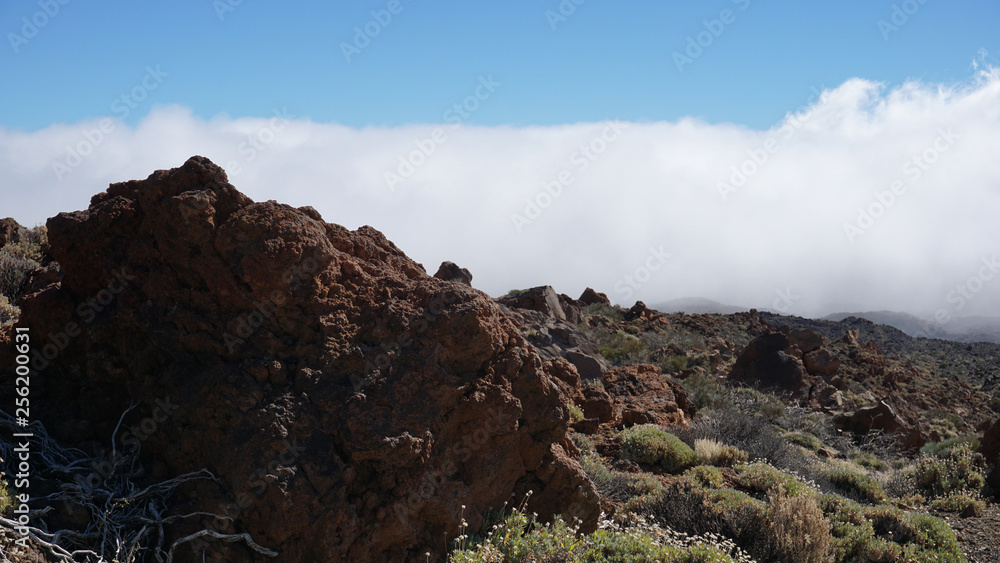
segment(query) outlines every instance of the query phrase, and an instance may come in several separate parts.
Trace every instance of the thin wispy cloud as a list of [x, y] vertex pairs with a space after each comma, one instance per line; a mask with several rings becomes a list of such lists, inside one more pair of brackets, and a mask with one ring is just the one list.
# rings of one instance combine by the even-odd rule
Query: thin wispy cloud
[[57, 125], [29, 133], [0, 129], [0, 209], [29, 225], [62, 211], [81, 209], [110, 182], [146, 177], [153, 170], [178, 166], [193, 154], [205, 155], [228, 170], [232, 184], [253, 198], [316, 207], [328, 221], [354, 228], [367, 223], [379, 229], [432, 272], [443, 259], [471, 269], [475, 286], [495, 295], [511, 289], [547, 283], [574, 296], [590, 285], [626, 305], [639, 298], [649, 303], [680, 297], [701, 296], [732, 304], [770, 309], [779, 295], [793, 295], [786, 312], [812, 316], [840, 310], [899, 310], [929, 316], [943, 310], [951, 316], [1000, 312], [1000, 274], [989, 265], [1000, 252], [1000, 164], [995, 147], [1000, 135], [1000, 71], [988, 66], [959, 86], [910, 82], [894, 89], [856, 78], [806, 100], [768, 131], [684, 119], [674, 122], [607, 122], [541, 127], [481, 127], [450, 123], [362, 129], [312, 122], [296, 116], [294, 107], [277, 107], [267, 117], [200, 119], [181, 106], [157, 106], [134, 129], [113, 118]]

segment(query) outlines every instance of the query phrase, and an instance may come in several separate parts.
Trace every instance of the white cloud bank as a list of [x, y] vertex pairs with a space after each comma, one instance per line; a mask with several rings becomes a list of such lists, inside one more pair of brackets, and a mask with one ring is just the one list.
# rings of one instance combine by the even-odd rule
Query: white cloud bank
[[177, 167], [193, 154], [204, 155], [226, 168], [234, 185], [251, 197], [317, 207], [326, 220], [354, 228], [366, 223], [376, 227], [433, 273], [442, 259], [470, 268], [476, 286], [495, 296], [513, 288], [547, 284], [576, 297], [588, 284], [623, 304], [691, 296], [809, 316], [841, 310], [899, 310], [925, 315], [1000, 314], [1000, 195], [1000, 72], [990, 67], [962, 85], [911, 83], [892, 89], [857, 78], [829, 91], [767, 131], [688, 120], [671, 123], [600, 123], [524, 128], [439, 125], [356, 129], [286, 117], [199, 120], [183, 107], [157, 107], [133, 129], [112, 118], [50, 127], [30, 134], [0, 129], [0, 213], [32, 225], [60, 211], [81, 209], [111, 182], [145, 177], [155, 169]]

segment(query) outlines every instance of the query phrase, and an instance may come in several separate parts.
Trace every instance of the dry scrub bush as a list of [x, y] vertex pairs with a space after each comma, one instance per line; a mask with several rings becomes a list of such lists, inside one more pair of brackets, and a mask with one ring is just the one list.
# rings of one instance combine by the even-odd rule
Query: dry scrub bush
[[767, 515], [774, 535], [776, 555], [780, 561], [793, 561], [799, 563], [826, 563], [832, 560], [831, 551], [832, 539], [830, 523], [812, 496], [802, 495], [793, 497], [785, 495], [779, 487], [768, 494], [768, 508]]

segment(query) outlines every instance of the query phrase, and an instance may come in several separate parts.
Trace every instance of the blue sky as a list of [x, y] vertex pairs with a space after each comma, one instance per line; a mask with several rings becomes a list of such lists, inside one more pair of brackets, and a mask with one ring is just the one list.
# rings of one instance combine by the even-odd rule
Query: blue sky
[[1000, 250], [1000, 163], [994, 150], [1000, 135], [1000, 4], [981, 0], [616, 2], [598, 0], [283, 2], [260, 0], [130, 1], [19, 0], [0, 3], [0, 70], [0, 214], [33, 226], [60, 212], [81, 209], [111, 182], [140, 178], [203, 154], [224, 168], [235, 186], [253, 199], [315, 206], [327, 220], [351, 228], [372, 224], [431, 272], [445, 259], [472, 270], [474, 286], [494, 295], [543, 283], [574, 296], [590, 285], [622, 305], [693, 297], [802, 315], [888, 309], [944, 318], [1000, 312], [1000, 278], [992, 269]]
[[[114, 113], [113, 102], [142, 82], [148, 65], [169, 75], [125, 119], [133, 125], [156, 104], [181, 104], [206, 119], [223, 113], [232, 117], [268, 116], [276, 106], [314, 121], [359, 127], [441, 122], [444, 110], [473, 90], [480, 75], [491, 76], [503, 85], [502, 94], [468, 121], [480, 125], [549, 125], [617, 119], [633, 121], [672, 121], [689, 115], [711, 123], [732, 122], [763, 130], [814, 99], [813, 89], [832, 88], [855, 76], [895, 86], [909, 79], [949, 83], [966, 79], [979, 49], [1000, 53], [1000, 4], [990, 1], [871, 1], [811, 2], [740, 0], [696, 2], [520, 1], [401, 1], [386, 26], [375, 22], [371, 11], [387, 13], [388, 0], [352, 2], [294, 2], [213, 0], [82, 2], [78, 0], [8, 1], [0, 5], [0, 28], [7, 37], [0, 59], [7, 85], [0, 93], [0, 126], [25, 131]], [[700, 54], [679, 71], [673, 58], [725, 11], [730, 10], [729, 23], [718, 24]], [[378, 33], [347, 61], [341, 45], [355, 43], [355, 27], [366, 28]], [[912, 12], [897, 30], [880, 30], [878, 20], [892, 23], [894, 7]], [[44, 23], [30, 40], [22, 18]], [[55, 16], [38, 16], [47, 5]], [[567, 12], [564, 22], [550, 15]]]

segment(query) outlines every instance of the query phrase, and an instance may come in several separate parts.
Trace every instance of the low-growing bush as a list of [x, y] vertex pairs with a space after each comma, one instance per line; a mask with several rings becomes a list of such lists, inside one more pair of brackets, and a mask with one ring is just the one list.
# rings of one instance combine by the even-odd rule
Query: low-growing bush
[[962, 442], [949, 449], [944, 456], [923, 456], [915, 464], [914, 476], [918, 488], [929, 493], [931, 497], [943, 497], [955, 492], [979, 493], [985, 485], [986, 465], [982, 455], [972, 451], [969, 442]]
[[794, 496], [806, 494], [811, 490], [792, 476], [766, 463], [760, 462], [744, 464], [735, 467], [738, 475], [737, 484], [740, 488], [757, 493], [766, 494], [772, 491], [780, 489], [783, 494]]
[[583, 308], [583, 314], [586, 316], [602, 316], [613, 321], [621, 322], [624, 321], [624, 312], [619, 307], [609, 306], [602, 303], [593, 303]]
[[930, 442], [924, 445], [921, 449], [921, 453], [928, 455], [945, 456], [955, 447], [961, 444], [968, 444], [971, 451], [977, 451], [980, 447], [980, 441], [977, 435], [967, 435], [948, 439], [938, 442]]
[[[682, 380], [681, 383], [688, 395], [689, 400], [700, 410], [705, 409], [731, 409], [735, 406], [729, 399], [729, 389], [715, 377], [707, 374], [694, 374]], [[660, 366], [669, 372], [670, 365], [665, 366], [662, 361]]]
[[580, 450], [580, 457], [590, 454], [594, 451], [594, 439], [587, 435], [576, 432], [571, 432], [569, 436], [574, 445]]
[[690, 443], [699, 438], [714, 440], [742, 450], [752, 459], [763, 459], [777, 467], [796, 469], [795, 465], [804, 462], [795, 459], [797, 453], [802, 458], [801, 452], [794, 451], [778, 433], [772, 425], [762, 418], [745, 414], [736, 410], [728, 409], [701, 418], [695, 422], [690, 430], [676, 431], [685, 438], [690, 437]]
[[758, 561], [772, 560], [775, 552], [775, 540], [767, 525], [767, 504], [739, 491], [728, 489], [709, 490], [686, 481], [673, 483], [663, 494], [645, 500], [635, 508], [636, 512], [655, 521], [661, 525], [683, 533], [694, 535], [716, 535], [728, 538]]
[[598, 455], [582, 455], [580, 462], [584, 471], [590, 478], [601, 497], [624, 503], [629, 501], [633, 498], [657, 494], [663, 491], [664, 487], [654, 476], [647, 473], [639, 473], [635, 474], [616, 471], [608, 468]]
[[567, 405], [569, 410], [570, 418], [571, 422], [578, 422], [584, 420], [585, 416], [583, 410], [578, 406], [571, 403]]
[[735, 563], [728, 553], [732, 548], [712, 538], [693, 538], [670, 534], [659, 528], [639, 527], [635, 529], [601, 529], [592, 534], [581, 536], [577, 534], [577, 528], [566, 523], [558, 516], [551, 524], [538, 524], [522, 508], [502, 516], [485, 531], [485, 537], [459, 536], [455, 542], [455, 549], [449, 554], [449, 563], [624, 563], [628, 562], [647, 563], [665, 562], [682, 563]]
[[890, 465], [872, 453], [864, 452], [856, 452], [849, 457], [860, 466], [880, 471], [889, 469]]
[[790, 561], [806, 563], [828, 563], [831, 559], [831, 547], [833, 540], [829, 521], [824, 515], [812, 496], [787, 496], [778, 488], [768, 493], [768, 503], [767, 516], [775, 541], [775, 550], [779, 561]]
[[628, 428], [622, 431], [620, 435], [622, 441], [621, 454], [626, 458], [638, 463], [657, 464], [669, 472], [678, 472], [692, 465], [698, 460], [694, 451], [678, 437], [663, 430], [654, 425], [642, 425]]
[[8, 489], [7, 482], [0, 478], [0, 516], [9, 517], [12, 515], [12, 508], [14, 500]]
[[886, 505], [863, 507], [855, 502], [836, 495], [827, 494], [820, 496], [818, 504], [831, 523], [833, 553], [837, 562], [853, 562], [857, 561], [893, 563], [898, 561], [933, 562], [952, 562], [957, 563], [965, 561], [953, 532], [942, 520], [927, 515], [907, 513]]
[[809, 433], [797, 432], [792, 432], [784, 435], [784, 439], [789, 442], [815, 452], [823, 446], [822, 442], [816, 437]]
[[718, 489], [723, 487], [725, 480], [720, 470], [712, 466], [700, 465], [689, 469], [685, 471], [684, 476], [693, 483], [709, 489]]
[[6, 253], [15, 257], [40, 263], [44, 261], [44, 257], [48, 250], [48, 246], [47, 229], [43, 224], [30, 229], [22, 228], [19, 237], [16, 242], [8, 242], [1, 250]]
[[978, 495], [967, 493], [956, 493], [932, 501], [929, 506], [933, 509], [948, 512], [954, 512], [959, 513], [964, 517], [981, 516], [985, 510], [985, 501]]
[[644, 343], [639, 338], [624, 331], [618, 331], [599, 343], [598, 350], [603, 356], [615, 365], [621, 365], [627, 363], [632, 363], [636, 360], [644, 359], [641, 354], [647, 351]]
[[872, 504], [879, 504], [884, 502], [888, 499], [880, 484], [871, 476], [846, 469], [835, 469], [826, 474], [827, 479], [836, 487], [846, 492], [851, 496]]
[[702, 464], [720, 467], [732, 467], [739, 463], [743, 463], [749, 460], [748, 454], [737, 448], [720, 443], [716, 440], [700, 438], [694, 439], [694, 449], [698, 457], [698, 461]]
[[0, 326], [15, 322], [19, 318], [20, 312], [19, 308], [11, 304], [6, 295], [0, 294]]
[[16, 304], [23, 295], [30, 277], [40, 266], [37, 261], [16, 256], [4, 251], [0, 251], [0, 293], [8, 298], [10, 304]]
[[785, 415], [785, 404], [778, 398], [772, 394], [763, 392], [759, 390], [747, 387], [739, 387], [732, 390], [730, 398], [738, 410], [743, 412], [760, 413], [764, 418], [770, 422], [775, 423]]

